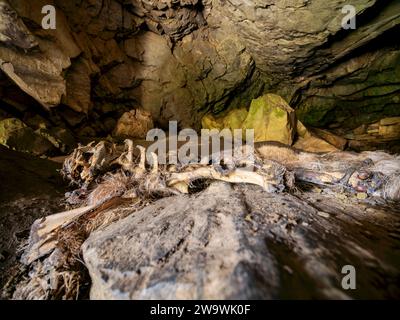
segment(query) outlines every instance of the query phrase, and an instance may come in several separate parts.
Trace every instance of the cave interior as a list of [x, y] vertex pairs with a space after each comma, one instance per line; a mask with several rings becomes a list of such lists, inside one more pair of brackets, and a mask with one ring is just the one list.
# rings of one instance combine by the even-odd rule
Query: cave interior
[[[0, 0], [0, 277], [1, 297], [7, 299], [127, 299], [339, 299], [400, 298], [400, 1], [330, 0], [251, 0], [247, 1], [191, 0]], [[224, 166], [200, 174], [187, 186], [179, 180], [191, 174], [183, 169], [174, 176], [179, 182], [165, 186], [167, 191], [152, 183], [154, 176], [142, 176], [154, 190], [144, 192], [129, 159], [130, 142], [147, 147], [146, 136], [151, 129], [160, 129], [168, 133], [172, 121], [177, 123], [177, 130], [189, 129], [200, 134], [202, 129], [253, 129], [256, 148], [276, 176], [275, 164], [294, 175], [280, 175], [282, 187], [266, 188], [265, 172], [260, 173], [265, 183], [252, 183], [253, 176], [231, 177], [232, 168]], [[32, 259], [20, 247], [33, 246], [34, 222], [56, 213], [92, 205], [95, 197], [104, 199], [112, 193], [113, 201], [94, 218], [97, 208], [73, 218], [86, 227], [85, 231], [70, 231], [76, 242], [65, 241], [64, 224], [56, 229], [63, 245]], [[344, 290], [339, 282], [343, 265], [355, 265], [358, 273], [357, 290]], [[125, 199], [132, 188], [140, 204], [127, 204]], [[64, 249], [66, 242], [86, 265], [71, 261], [72, 252]], [[115, 153], [122, 159], [106, 167], [107, 156]], [[130, 251], [113, 239], [119, 237], [131, 245]], [[43, 287], [38, 279], [44, 279], [54, 285]], [[100, 226], [105, 228], [103, 234], [93, 233]], [[140, 148], [133, 154], [140, 161]]]

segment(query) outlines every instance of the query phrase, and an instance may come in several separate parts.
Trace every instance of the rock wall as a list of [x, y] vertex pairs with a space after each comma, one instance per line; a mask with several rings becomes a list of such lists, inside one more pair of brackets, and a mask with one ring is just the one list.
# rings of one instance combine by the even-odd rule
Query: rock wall
[[344, 30], [341, 25], [344, 15], [341, 8], [350, 2], [342, 0], [326, 1], [271, 1], [210, 1], [211, 7], [207, 21], [212, 24], [228, 25], [235, 30], [254, 59], [257, 67], [262, 72], [267, 90], [278, 92], [285, 96], [298, 111], [298, 116], [306, 125], [319, 126], [327, 125], [356, 127], [362, 123], [373, 122], [384, 116], [399, 115], [399, 62], [400, 48], [397, 41], [400, 18], [400, 3], [396, 1], [380, 1], [360, 0], [351, 2], [357, 11], [356, 30]]
[[[181, 127], [200, 128], [202, 116], [208, 112], [217, 113], [227, 108], [248, 107], [252, 99], [266, 92], [280, 93], [297, 112], [298, 116], [306, 125], [353, 129], [365, 123], [372, 123], [388, 116], [399, 116], [399, 61], [400, 49], [396, 41], [400, 16], [400, 3], [396, 1], [352, 0], [357, 12], [357, 30], [343, 30], [341, 24], [344, 15], [341, 10], [348, 1], [264, 0], [239, 1], [199, 0], [168, 1], [164, 0], [140, 1], [94, 0], [52, 1], [0, 0], [0, 59], [2, 88], [14, 88], [0, 91], [0, 99], [11, 114], [15, 109], [30, 112], [35, 103], [52, 112], [43, 116], [59, 126], [67, 126], [80, 136], [105, 136], [114, 129], [117, 119], [125, 112], [138, 107], [150, 111], [157, 126], [166, 127], [169, 120], [178, 120]], [[41, 9], [46, 3], [57, 6], [57, 30], [43, 30], [41, 26]], [[25, 96], [22, 104], [16, 96]]]
[[[79, 1], [57, 1], [57, 30], [44, 31], [40, 27], [42, 6], [49, 1], [39, 1], [28, 5], [24, 1], [16, 0], [2, 13], [8, 16], [10, 11], [20, 26], [17, 30], [21, 38], [31, 39], [32, 43], [21, 45], [13, 40], [2, 43], [0, 54], [3, 70], [19, 87], [47, 109], [60, 105], [69, 106], [68, 114], [60, 113], [70, 125], [85, 119], [75, 113], [87, 115], [97, 121], [92, 127], [97, 135], [110, 130], [103, 125], [108, 115], [114, 118], [123, 112], [139, 106], [151, 112], [155, 120], [163, 127], [171, 119], [179, 119], [181, 126], [200, 126], [200, 118], [210, 107], [223, 109], [226, 103], [255, 73], [254, 61], [236, 36], [225, 30], [206, 28], [199, 1], [168, 4], [160, 0], [149, 6], [137, 1], [124, 5], [116, 1], [98, 1], [84, 2], [83, 8]], [[3, 21], [5, 32], [11, 28], [11, 24]], [[35, 25], [30, 29], [25, 25]]]

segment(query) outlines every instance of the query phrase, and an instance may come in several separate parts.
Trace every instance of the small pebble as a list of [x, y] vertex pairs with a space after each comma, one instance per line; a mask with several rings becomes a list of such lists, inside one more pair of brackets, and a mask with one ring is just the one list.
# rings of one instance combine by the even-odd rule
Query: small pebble
[[330, 216], [330, 214], [325, 212], [319, 211], [318, 214], [319, 215], [322, 217], [327, 218], [331, 217]]
[[367, 187], [363, 185], [357, 185], [355, 188], [355, 190], [361, 193], [365, 193], [363, 192], [367, 191]]
[[367, 193], [357, 193], [357, 199], [364, 200], [368, 198], [368, 197]]
[[365, 180], [369, 178], [370, 177], [370, 173], [366, 172], [360, 172], [357, 177], [362, 180]]
[[322, 193], [322, 189], [318, 188], [319, 187], [314, 187], [312, 190], [313, 192], [318, 193]]
[[288, 266], [286, 265], [282, 268], [289, 273], [291, 276], [293, 274], [293, 270]]
[[346, 200], [347, 199], [347, 195], [346, 195], [342, 193], [341, 194], [337, 194], [336, 197], [341, 200]]

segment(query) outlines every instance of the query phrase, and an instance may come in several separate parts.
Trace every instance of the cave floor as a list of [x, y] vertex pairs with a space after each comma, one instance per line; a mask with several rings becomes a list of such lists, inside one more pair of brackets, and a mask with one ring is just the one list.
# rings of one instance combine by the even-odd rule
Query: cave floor
[[28, 238], [31, 225], [37, 219], [58, 212], [64, 208], [62, 202], [64, 195], [65, 186], [57, 170], [61, 168], [61, 165], [53, 161], [37, 158], [24, 153], [12, 151], [0, 145], [0, 287], [4, 286], [12, 273], [18, 272], [17, 260], [20, 248]]
[[[371, 198], [363, 199], [329, 190], [309, 187], [291, 193], [271, 194], [260, 193], [255, 186], [235, 186], [234, 190], [240, 193], [248, 211], [240, 217], [250, 231], [243, 231], [247, 237], [256, 237], [266, 243], [279, 275], [279, 289], [276, 298], [291, 299], [308, 298], [341, 298], [345, 297], [367, 299], [400, 298], [400, 209], [398, 205]], [[67, 187], [62, 181], [58, 172], [61, 165], [55, 162], [0, 148], [0, 288], [3, 288], [3, 298], [11, 298], [14, 282], [27, 271], [18, 263], [19, 249], [28, 239], [30, 227], [34, 220], [63, 210], [63, 198]], [[348, 264], [354, 265], [357, 269], [357, 278], [358, 290], [344, 296], [329, 293], [321, 294], [320, 288], [326, 284], [326, 272], [318, 273], [322, 265], [331, 270], [337, 277], [336, 291], [340, 284], [340, 267]], [[315, 275], [309, 270], [317, 266]], [[82, 297], [88, 297], [88, 291], [82, 293]], [[238, 225], [238, 230], [244, 227]]]

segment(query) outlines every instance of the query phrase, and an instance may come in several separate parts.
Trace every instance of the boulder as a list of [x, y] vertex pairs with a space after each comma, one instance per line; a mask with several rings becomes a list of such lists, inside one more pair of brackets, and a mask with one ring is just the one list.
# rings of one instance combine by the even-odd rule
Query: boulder
[[309, 134], [304, 137], [305, 138], [299, 137], [293, 146], [297, 149], [308, 152], [319, 153], [323, 153], [339, 151], [340, 150], [326, 141], [314, 135], [310, 134]]
[[[342, 139], [342, 138], [338, 137], [335, 135], [331, 134], [327, 131], [321, 132], [323, 130], [310, 130], [304, 126], [304, 125], [301, 121], [297, 121], [297, 138], [293, 146], [297, 149], [304, 151], [310, 152], [321, 153], [338, 151], [339, 149], [335, 146], [319, 136], [314, 132], [316, 131], [320, 132], [325, 138], [328, 138], [333, 141], [335, 137]], [[347, 140], [343, 139], [345, 140], [347, 145]]]
[[135, 109], [128, 112], [124, 113], [117, 123], [116, 127], [114, 131], [114, 136], [121, 138], [146, 138], [148, 131], [154, 128], [153, 120], [150, 113], [140, 109]]
[[296, 119], [294, 110], [292, 109], [282, 97], [274, 94], [268, 94], [253, 100], [250, 106], [249, 112], [243, 124], [243, 129], [255, 129], [255, 142], [264, 141], [275, 141], [283, 143], [287, 145], [292, 145], [295, 133], [296, 133]]
[[372, 123], [362, 125], [348, 132], [345, 136], [349, 141], [349, 145], [352, 149], [360, 151], [360, 150], [383, 149], [394, 150], [391, 152], [398, 152], [396, 146], [396, 145], [400, 139], [400, 117], [386, 117]]
[[237, 129], [241, 129], [244, 121], [248, 115], [248, 111], [244, 107], [239, 109], [232, 109], [222, 115], [215, 116], [211, 113], [206, 115], [202, 118], [202, 128], [211, 130], [212, 129], [216, 129], [221, 130], [227, 128], [232, 130]]
[[149, 207], [112, 225], [103, 231], [92, 234], [83, 246], [84, 259], [92, 278], [91, 299], [250, 299], [271, 298], [278, 285], [277, 273], [267, 248], [264, 243], [252, 235], [252, 222], [246, 221], [246, 208], [240, 197], [229, 184], [215, 183], [199, 196], [180, 196], [162, 199]]
[[379, 124], [382, 126], [396, 125], [400, 125], [400, 117], [392, 117], [388, 118], [384, 118], [380, 120]]
[[380, 119], [378, 132], [380, 137], [384, 139], [400, 139], [400, 117], [393, 117], [389, 118]]
[[317, 136], [317, 137], [321, 138], [338, 149], [343, 150], [344, 150], [347, 145], [347, 139], [341, 137], [327, 130], [325, 130], [317, 128], [313, 128], [309, 130]]
[[202, 127], [206, 129], [216, 129], [221, 130], [225, 128], [232, 129], [254, 129], [254, 134], [255, 142], [268, 141], [275, 141], [283, 143], [287, 145], [292, 145], [296, 129], [296, 119], [294, 110], [288, 105], [284, 99], [277, 95], [273, 94], [266, 94], [252, 101], [248, 112], [245, 108], [234, 109], [217, 116], [208, 114], [202, 118]]
[[42, 127], [35, 131], [36, 133], [40, 135], [46, 139], [56, 148], [65, 154], [71, 152], [75, 146], [76, 142], [71, 132], [67, 129], [59, 127], [55, 127], [48, 129]]
[[0, 121], [0, 144], [14, 150], [24, 152], [28, 152], [33, 154], [38, 155], [50, 154], [56, 150], [54, 146], [46, 139], [40, 135], [34, 132], [30, 127], [26, 126], [23, 122], [18, 119], [14, 118], [8, 118]]
[[[389, 286], [395, 288], [399, 273], [397, 266], [399, 252], [392, 249], [397, 240], [385, 235], [400, 218], [395, 212], [382, 211], [356, 198], [344, 201], [325, 192], [315, 193], [304, 192], [301, 197], [285, 193], [270, 194], [255, 186], [238, 185], [234, 186], [220, 182], [215, 182], [202, 192], [190, 195], [180, 195], [161, 199], [138, 211], [131, 207], [112, 209], [131, 215], [91, 234], [82, 247], [83, 257], [92, 281], [90, 299], [307, 299], [340, 299], [372, 297], [376, 298], [395, 297], [399, 290], [392, 291]], [[357, 283], [362, 284], [358, 290], [342, 290], [342, 266], [350, 261], [357, 269]], [[390, 285], [382, 286], [380, 281], [389, 281]], [[365, 236], [370, 232], [374, 231], [374, 237]], [[377, 237], [386, 243], [376, 242]], [[377, 221], [378, 212], [382, 217]]]
[[0, 45], [0, 69], [23, 91], [47, 109], [59, 105], [62, 97], [66, 92], [66, 84], [63, 73], [71, 64], [70, 58], [75, 57], [80, 54], [80, 49], [76, 46], [65, 18], [60, 10], [57, 13], [57, 29], [48, 31], [41, 28], [35, 28], [40, 30], [40, 37], [36, 37], [25, 25], [24, 21], [30, 21], [32, 25], [40, 25], [43, 17], [41, 10], [44, 3], [36, 2], [27, 4], [22, 1], [12, 1], [13, 8], [3, 0], [0, 5], [0, 43], [5, 45]]

